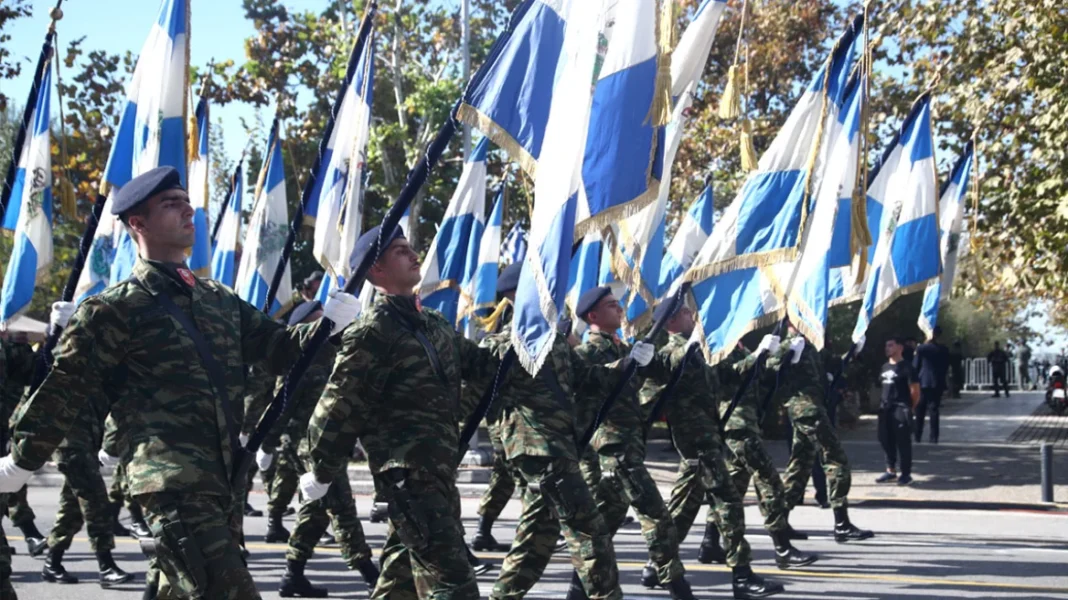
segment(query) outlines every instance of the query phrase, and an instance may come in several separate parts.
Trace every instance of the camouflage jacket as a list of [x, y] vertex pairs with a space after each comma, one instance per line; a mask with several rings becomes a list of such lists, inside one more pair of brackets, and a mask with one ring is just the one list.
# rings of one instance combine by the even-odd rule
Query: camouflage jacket
[[[556, 335], [550, 354], [538, 375], [534, 378], [523, 368], [517, 365], [511, 369], [500, 386], [494, 407], [500, 413], [499, 424], [503, 448], [509, 460], [522, 455], [560, 457], [577, 461], [576, 440], [583, 430], [578, 414], [592, 414], [594, 408], [580, 406], [576, 402], [600, 398], [597, 393], [614, 386], [623, 372], [617, 364], [605, 366], [588, 362], [572, 349], [563, 335]], [[501, 332], [483, 339], [482, 345], [492, 350], [495, 355], [503, 356], [510, 346], [511, 327], [507, 327]]]
[[0, 415], [3, 419], [2, 423], [6, 424], [15, 411], [22, 399], [26, 389], [32, 382], [36, 366], [36, 354], [29, 344], [0, 340], [0, 386]]
[[170, 294], [178, 308], [189, 312], [223, 370], [230, 403], [239, 402], [245, 382], [245, 364], [262, 362], [279, 375], [291, 365], [312, 329], [307, 326], [285, 328], [237, 296], [232, 290], [212, 280], [196, 279], [192, 286], [183, 283], [170, 266], [138, 259], [131, 278], [83, 301], [60, 338], [52, 371], [43, 385], [24, 406], [14, 432], [13, 458], [22, 469], [37, 470], [74, 425], [80, 412], [93, 398], [103, 396], [109, 381], [113, 383], [111, 412], [126, 436], [130, 495], [169, 491], [231, 496], [229, 477], [232, 461], [227, 418], [190, 337], [149, 292]]
[[[264, 440], [262, 448], [267, 452], [272, 452], [279, 446], [282, 435], [288, 436], [292, 447], [296, 448], [307, 432], [310, 419], [330, 377], [337, 353], [336, 348], [328, 342], [319, 352], [291, 396], [287, 410], [281, 415]], [[285, 379], [284, 377], [279, 377], [270, 395], [271, 398], [280, 391]]]
[[[739, 387], [748, 379], [749, 372], [755, 365], [758, 359], [758, 354], [736, 349], [722, 363], [718, 371], [722, 388], [720, 399], [720, 412], [721, 416], [725, 413]], [[725, 432], [748, 432], [760, 434], [759, 411], [766, 392], [761, 381], [757, 380], [750, 384], [725, 425]], [[774, 385], [774, 374], [765, 368], [763, 372], [764, 379]]]
[[[276, 378], [268, 374], [261, 368], [253, 368], [248, 369], [243, 396], [235, 406], [235, 411], [240, 411], [240, 432], [247, 435], [251, 435], [255, 429], [259, 420], [270, 404], [273, 399], [276, 386]], [[304, 387], [305, 381], [302, 377], [300, 387]], [[321, 357], [317, 355], [316, 362]], [[324, 350], [319, 350], [321, 355]]]
[[778, 351], [767, 359], [767, 372], [769, 376], [765, 381], [765, 385], [777, 385], [775, 396], [786, 401], [802, 395], [812, 400], [822, 402], [827, 384], [826, 373], [820, 352], [810, 343], [805, 344], [800, 361], [795, 364], [791, 364], [779, 375], [789, 349], [789, 339], [784, 339]]
[[[459, 459], [459, 423], [471, 410], [461, 402], [461, 379], [486, 379], [497, 366], [497, 359], [456, 332], [451, 323], [434, 310], [418, 310], [413, 297], [380, 295], [370, 309], [344, 331], [332, 373], [312, 416], [307, 433], [313, 471], [319, 481], [328, 481], [346, 467], [352, 449], [359, 438], [368, 454], [370, 469], [376, 474], [398, 467], [453, 483]], [[404, 319], [426, 338], [436, 351], [438, 364], [436, 369], [424, 347], [399, 319]]]

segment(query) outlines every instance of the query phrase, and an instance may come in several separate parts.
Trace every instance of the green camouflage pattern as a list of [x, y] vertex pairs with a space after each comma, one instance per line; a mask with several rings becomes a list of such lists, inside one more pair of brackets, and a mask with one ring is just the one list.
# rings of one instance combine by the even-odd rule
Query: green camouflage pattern
[[[590, 443], [591, 447], [599, 453], [605, 446], [644, 446], [644, 414], [639, 402], [638, 392], [642, 385], [642, 378], [637, 376], [632, 378], [615, 402], [594, 435]], [[586, 342], [578, 346], [575, 350], [588, 364], [605, 365], [624, 358], [629, 355], [631, 349], [629, 345], [616, 339], [612, 336], [598, 331], [590, 331]], [[592, 389], [589, 394], [584, 394], [585, 400], [582, 404], [590, 407], [589, 419], [583, 418], [581, 422], [585, 424], [592, 422], [593, 416], [611, 388]]]
[[114, 549], [115, 545], [112, 529], [111, 509], [106, 488], [95, 453], [90, 454], [86, 451], [66, 449], [56, 452], [57, 467], [66, 479], [60, 493], [59, 506], [48, 540], [49, 547], [65, 550], [69, 548], [75, 536], [85, 524], [91, 547], [94, 551]]
[[727, 458], [729, 472], [740, 496], [744, 498], [751, 480], [754, 485], [758, 500], [758, 506], [765, 521], [765, 528], [771, 532], [781, 531], [787, 527], [789, 514], [785, 499], [785, 487], [771, 457], [768, 453], [761, 437], [743, 430], [727, 431], [727, 445], [731, 452]]
[[300, 475], [304, 472], [304, 468], [297, 454], [296, 449], [287, 436], [283, 436], [281, 444], [275, 452], [273, 461], [274, 475], [268, 490], [268, 516], [272, 518], [281, 518], [289, 507], [297, 493]]
[[28, 486], [23, 486], [19, 491], [12, 494], [0, 494], [0, 497], [7, 497], [6, 513], [14, 526], [19, 527], [31, 523], [35, 521], [36, 516], [32, 508], [28, 502]]
[[351, 570], [361, 561], [372, 557], [372, 553], [360, 523], [347, 472], [335, 477], [326, 495], [318, 500], [301, 504], [297, 514], [295, 526], [291, 534], [286, 554], [286, 559], [306, 561], [312, 557], [315, 548], [331, 522], [340, 547], [342, 557]]
[[516, 482], [509, 466], [505, 455], [499, 425], [489, 425], [488, 432], [494, 452], [492, 469], [487, 488], [481, 497], [478, 509], [478, 515], [493, 521], [497, 519], [515, 492]]
[[[286, 328], [238, 297], [232, 290], [212, 280], [197, 279], [192, 287], [184, 285], [170, 266], [139, 259], [130, 279], [82, 302], [58, 342], [53, 369], [44, 384], [24, 406], [14, 432], [12, 454], [20, 468], [37, 470], [76, 424], [83, 407], [102, 394], [108, 382], [119, 382], [113, 386], [115, 422], [129, 435], [127, 452], [130, 493], [136, 495], [164, 492], [192, 493], [231, 497], [229, 478], [232, 462], [227, 418], [191, 339], [148, 292], [169, 294], [181, 310], [189, 311], [203, 337], [208, 340], [215, 360], [224, 368], [228, 396], [238, 403], [245, 385], [245, 365], [263, 362], [270, 371], [281, 375], [293, 362], [312, 330], [309, 326]], [[133, 280], [142, 280], [147, 290]]]

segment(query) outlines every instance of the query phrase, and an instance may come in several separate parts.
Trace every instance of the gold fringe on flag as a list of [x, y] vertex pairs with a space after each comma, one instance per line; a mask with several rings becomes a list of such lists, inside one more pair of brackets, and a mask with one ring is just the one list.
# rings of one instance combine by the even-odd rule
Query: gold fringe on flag
[[60, 202], [60, 209], [61, 213], [66, 219], [75, 220], [77, 217], [77, 204], [74, 186], [68, 178], [64, 175], [57, 179], [56, 184], [56, 196]]
[[192, 162], [200, 159], [199, 150], [199, 130], [197, 117], [195, 111], [190, 116], [187, 132], [187, 154], [188, 162]]
[[736, 118], [741, 115], [741, 97], [740, 66], [736, 64], [729, 68], [727, 76], [727, 82], [719, 106], [718, 116], [724, 120]]
[[671, 60], [673, 48], [674, 26], [674, 14], [673, 10], [674, 0], [661, 0], [661, 9], [657, 14], [657, 38], [658, 46], [656, 79], [653, 99], [647, 120], [655, 127], [664, 126], [670, 121], [672, 109], [671, 93], [672, 89]]
[[480, 328], [488, 332], [494, 332], [498, 330], [499, 321], [505, 313], [507, 308], [513, 303], [507, 298], [502, 298], [501, 300], [490, 314], [485, 317], [481, 317], [475, 316], [474, 319]]
[[742, 119], [740, 126], [740, 143], [741, 165], [744, 171], [753, 171], [757, 169], [759, 160], [754, 147], [751, 125], [748, 119]]

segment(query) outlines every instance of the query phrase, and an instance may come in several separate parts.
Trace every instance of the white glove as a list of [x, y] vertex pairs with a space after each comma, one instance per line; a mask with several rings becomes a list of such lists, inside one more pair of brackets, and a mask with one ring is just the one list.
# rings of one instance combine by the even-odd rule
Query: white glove
[[113, 468], [120, 463], [120, 459], [109, 454], [105, 450], [101, 449], [98, 452], [98, 460], [101, 466], [107, 468]]
[[322, 483], [317, 480], [313, 472], [308, 472], [301, 476], [299, 482], [300, 492], [307, 501], [312, 501], [320, 499], [326, 494], [330, 487], [330, 483]]
[[256, 455], [256, 463], [260, 471], [263, 471], [269, 468], [273, 460], [273, 454], [264, 452], [262, 449], [258, 449]]
[[639, 366], [644, 367], [648, 365], [652, 360], [655, 354], [655, 348], [652, 344], [641, 341], [634, 344], [629, 357], [636, 362]]
[[764, 336], [757, 348], [757, 353], [765, 352], [770, 353], [774, 353], [778, 350], [780, 343], [780, 338], [777, 336], [771, 334]]
[[0, 493], [14, 493], [21, 489], [26, 483], [33, 472], [21, 468], [16, 465], [11, 454], [0, 458]]
[[802, 336], [798, 336], [791, 340], [789, 349], [792, 354], [791, 357], [791, 364], [797, 364], [800, 360], [803, 351], [805, 347], [805, 340]]
[[53, 329], [58, 328], [65, 328], [69, 322], [76, 308], [75, 303], [59, 301], [53, 303], [50, 318], [50, 324]]
[[866, 336], [862, 336], [859, 340], [854, 343], [854, 356], [861, 352], [865, 344], [866, 340]]
[[343, 330], [356, 319], [361, 309], [361, 304], [359, 300], [356, 296], [342, 292], [336, 291], [332, 291], [323, 308], [323, 316], [335, 324], [330, 334], [338, 333]]
[[248, 434], [244, 433], [240, 433], [238, 436], [240, 445], [244, 448], [245, 447], [247, 447], [247, 445], [249, 438]]

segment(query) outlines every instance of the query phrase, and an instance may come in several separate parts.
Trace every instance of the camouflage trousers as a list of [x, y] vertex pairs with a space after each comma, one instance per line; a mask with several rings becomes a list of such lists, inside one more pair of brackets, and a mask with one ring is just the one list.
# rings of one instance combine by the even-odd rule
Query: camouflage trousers
[[125, 463], [120, 463], [115, 468], [112, 477], [112, 482], [108, 492], [109, 502], [113, 504], [120, 504], [128, 508], [133, 504], [133, 500], [128, 493], [129, 488], [126, 476], [126, 470]]
[[671, 516], [680, 539], [685, 538], [707, 496], [711, 506], [708, 512], [708, 522], [715, 524], [723, 537], [728, 566], [732, 567], [749, 565], [751, 561], [751, 549], [745, 538], [745, 522], [742, 498], [732, 479], [725, 458], [725, 449], [719, 444], [704, 449], [692, 457], [683, 456], [668, 505]]
[[659, 581], [663, 584], [683, 576], [684, 569], [678, 554], [679, 538], [674, 522], [655, 483], [644, 465], [644, 455], [640, 450], [614, 445], [609, 445], [598, 450], [601, 478], [592, 490], [599, 511], [604, 518], [613, 536], [624, 523], [629, 507], [634, 507], [652, 562], [656, 565]]
[[515, 479], [506, 460], [499, 434], [494, 426], [489, 429], [491, 442], [494, 450], [494, 459], [490, 478], [487, 489], [482, 496], [478, 510], [478, 515], [495, 522], [514, 493], [516, 485]]
[[69, 548], [76, 533], [85, 525], [92, 550], [112, 550], [115, 546], [111, 523], [111, 510], [107, 491], [96, 456], [91, 456], [88, 450], [62, 449], [57, 452], [57, 466], [66, 479], [60, 493], [59, 507], [48, 540], [49, 547], [64, 550]]
[[[460, 499], [455, 483], [430, 476], [408, 477], [404, 486], [424, 519], [427, 533], [425, 546], [410, 548], [402, 543], [391, 518], [381, 557], [381, 573], [371, 598], [376, 599], [403, 600], [419, 599], [430, 600], [474, 600], [480, 598], [479, 588], [472, 568], [468, 561], [460, 515]], [[376, 489], [386, 487], [376, 481]]]
[[[139, 495], [136, 499], [142, 506], [157, 546], [157, 562], [161, 573], [158, 600], [186, 599], [201, 600], [255, 600], [261, 598], [241, 555], [237, 540], [240, 532], [233, 505], [235, 499], [216, 495], [160, 493]], [[175, 549], [183, 537], [186, 545], [184, 554], [179, 554]], [[198, 551], [201, 559], [190, 559]]]
[[[371, 549], [367, 543], [358, 515], [347, 472], [343, 472], [334, 478], [326, 495], [318, 500], [302, 504], [298, 510], [296, 524], [290, 536], [286, 557], [291, 560], [309, 560], [331, 521], [341, 549], [341, 554], [350, 569], [355, 569], [358, 562], [372, 557]], [[296, 476], [304, 475], [304, 469], [300, 468]], [[282, 472], [280, 464], [276, 476]]]
[[28, 503], [27, 492], [27, 486], [23, 486], [19, 491], [12, 494], [4, 494], [7, 498], [7, 504], [6, 509], [0, 512], [0, 514], [7, 514], [13, 525], [19, 527], [34, 522], [36, 517], [34, 512]]
[[759, 509], [765, 520], [765, 528], [770, 532], [781, 531], [787, 527], [789, 512], [786, 505], [784, 484], [759, 434], [749, 429], [738, 429], [726, 431], [726, 442], [730, 452], [727, 458], [728, 470], [740, 497], [744, 499], [751, 479], [757, 495]]
[[833, 508], [845, 507], [851, 484], [851, 472], [848, 460], [822, 402], [805, 395], [798, 395], [787, 401], [786, 407], [793, 426], [793, 435], [790, 459], [783, 477], [785, 486], [787, 509], [791, 510], [803, 501], [804, 492], [818, 453], [828, 482], [828, 500]]
[[290, 441], [285, 438], [275, 455], [275, 459], [271, 465], [274, 471], [268, 491], [269, 496], [268, 505], [268, 515], [272, 518], [281, 518], [293, 500], [296, 495], [299, 477], [305, 471], [297, 455], [296, 449]]
[[[17, 600], [17, 595], [11, 582], [12, 569], [11, 562], [11, 550], [1, 523], [0, 524], [0, 600]], [[0, 515], [8, 510], [7, 502], [16, 494], [0, 494]]]

